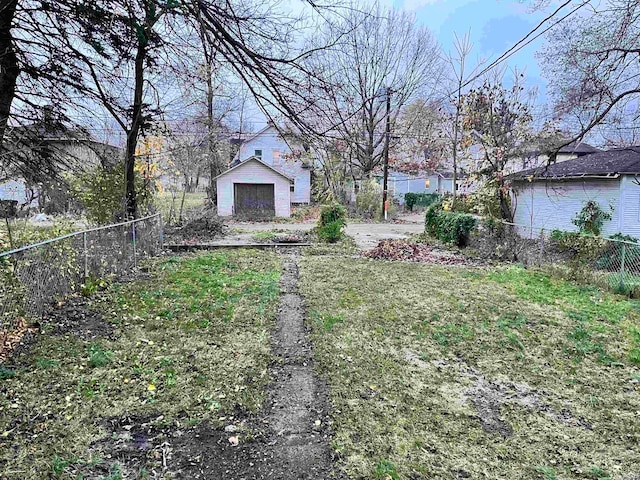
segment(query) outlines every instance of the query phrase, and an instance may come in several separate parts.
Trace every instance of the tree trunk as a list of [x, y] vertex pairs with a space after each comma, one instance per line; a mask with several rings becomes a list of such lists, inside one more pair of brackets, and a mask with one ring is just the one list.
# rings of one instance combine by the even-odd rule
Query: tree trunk
[[498, 195], [500, 207], [500, 214], [502, 219], [508, 222], [512, 222], [513, 220], [512, 214], [509, 201], [509, 196], [505, 194], [502, 184], [498, 189]]
[[17, 4], [17, 0], [0, 0], [0, 105], [0, 147], [2, 146], [5, 132], [10, 113], [12, 103], [15, 93], [16, 82], [20, 72], [13, 44], [13, 38], [11, 32], [12, 23], [15, 15]]
[[137, 199], [137, 193], [135, 189], [135, 153], [139, 135], [143, 122], [142, 110], [143, 106], [144, 64], [147, 52], [147, 41], [144, 37], [139, 39], [138, 48], [135, 59], [134, 74], [135, 83], [131, 127], [127, 133], [125, 168], [126, 194], [126, 216], [129, 218], [135, 218], [138, 212]]

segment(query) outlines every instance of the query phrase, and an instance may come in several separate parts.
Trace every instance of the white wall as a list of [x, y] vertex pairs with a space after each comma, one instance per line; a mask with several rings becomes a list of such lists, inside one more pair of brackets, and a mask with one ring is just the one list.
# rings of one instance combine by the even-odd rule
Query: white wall
[[619, 227], [618, 231], [635, 237], [640, 239], [640, 187], [638, 184], [639, 179], [632, 176], [623, 176], [621, 182], [620, 198]]
[[275, 215], [278, 217], [289, 217], [291, 213], [290, 204], [291, 204], [290, 189], [290, 184], [289, 180], [256, 161], [250, 161], [243, 164], [226, 174], [217, 179], [217, 203], [218, 215], [223, 216], [230, 216], [234, 214], [234, 183], [274, 184], [275, 204]]
[[[294, 191], [291, 195], [291, 202], [296, 203], [310, 203], [311, 193], [311, 171], [307, 168], [303, 168], [303, 162], [299, 160], [284, 159], [283, 157], [292, 153], [290, 147], [279, 135], [278, 131], [274, 127], [270, 127], [259, 135], [241, 145], [239, 150], [238, 157], [240, 161], [244, 161], [250, 157], [255, 155], [255, 150], [261, 150], [262, 154], [261, 158], [263, 162], [276, 168], [294, 179]], [[279, 158], [274, 158], [274, 151], [279, 151]]]
[[556, 229], [568, 231], [577, 231], [577, 227], [571, 222], [587, 201], [592, 200], [596, 201], [604, 210], [609, 211], [609, 205], [613, 206], [612, 219], [604, 223], [602, 235], [607, 236], [620, 232], [620, 179], [599, 179], [577, 181], [572, 180], [563, 182], [553, 181], [518, 182], [515, 186], [516, 190], [514, 223], [533, 227], [532, 237], [539, 237], [539, 229], [543, 229], [547, 232]]

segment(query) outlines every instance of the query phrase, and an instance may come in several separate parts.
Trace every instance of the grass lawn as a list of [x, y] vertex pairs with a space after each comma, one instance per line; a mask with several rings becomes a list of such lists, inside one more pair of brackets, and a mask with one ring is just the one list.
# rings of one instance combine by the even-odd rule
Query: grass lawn
[[494, 269], [439, 266], [306, 255], [301, 259], [301, 290], [306, 299], [318, 370], [328, 379], [335, 437], [333, 445], [351, 479], [485, 478], [492, 479], [632, 479], [640, 472], [640, 323], [637, 305], [628, 299], [585, 288], [516, 267]]
[[89, 299], [86, 314], [99, 316], [113, 327], [113, 335], [85, 341], [71, 332], [63, 336], [46, 325], [29, 352], [18, 358], [16, 366], [0, 368], [0, 477], [10, 479], [75, 478], [96, 478], [94, 469], [115, 472], [110, 478], [147, 478], [145, 472], [125, 472], [115, 457], [110, 458], [103, 449], [112, 433], [108, 420], [125, 416], [139, 416], [166, 425], [187, 425], [206, 420], [215, 425], [221, 424], [221, 418], [238, 411], [257, 412], [263, 400], [270, 354], [269, 331], [274, 321], [279, 291], [280, 262], [273, 252], [245, 250], [176, 257], [155, 262], [151, 267], [151, 279], [115, 285]]

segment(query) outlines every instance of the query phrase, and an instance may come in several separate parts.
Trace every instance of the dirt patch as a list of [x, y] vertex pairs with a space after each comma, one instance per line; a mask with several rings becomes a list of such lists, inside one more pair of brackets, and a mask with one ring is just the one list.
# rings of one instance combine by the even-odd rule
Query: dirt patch
[[[452, 368], [457, 368], [461, 376], [466, 377], [472, 381], [472, 385], [461, 393], [461, 400], [472, 404], [478, 412], [478, 418], [484, 430], [490, 433], [496, 433], [506, 437], [513, 435], [512, 427], [502, 419], [501, 410], [503, 405], [516, 405], [524, 408], [531, 412], [538, 412], [549, 416], [555, 420], [566, 425], [589, 429], [593, 427], [583, 418], [574, 416], [568, 405], [559, 410], [554, 409], [549, 400], [547, 392], [536, 390], [525, 384], [495, 380], [489, 380], [480, 372], [462, 362], [456, 365], [442, 360], [435, 360], [431, 363], [439, 369]], [[411, 361], [411, 357], [406, 359]]]
[[43, 320], [43, 325], [51, 325], [53, 335], [73, 335], [88, 341], [92, 341], [99, 338], [112, 337], [115, 329], [114, 325], [106, 321], [103, 317], [101, 313], [89, 307], [89, 301], [86, 297], [76, 296], [59, 303], [56, 308], [52, 309]]

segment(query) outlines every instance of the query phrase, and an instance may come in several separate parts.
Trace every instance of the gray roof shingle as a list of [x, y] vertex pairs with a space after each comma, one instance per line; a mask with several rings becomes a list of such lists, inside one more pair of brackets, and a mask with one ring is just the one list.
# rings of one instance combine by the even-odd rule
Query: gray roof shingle
[[632, 146], [634, 147], [619, 148], [586, 155], [577, 158], [556, 163], [546, 166], [529, 169], [514, 173], [507, 178], [515, 181], [534, 179], [565, 179], [570, 178], [615, 176], [622, 174], [640, 174], [640, 146]]

